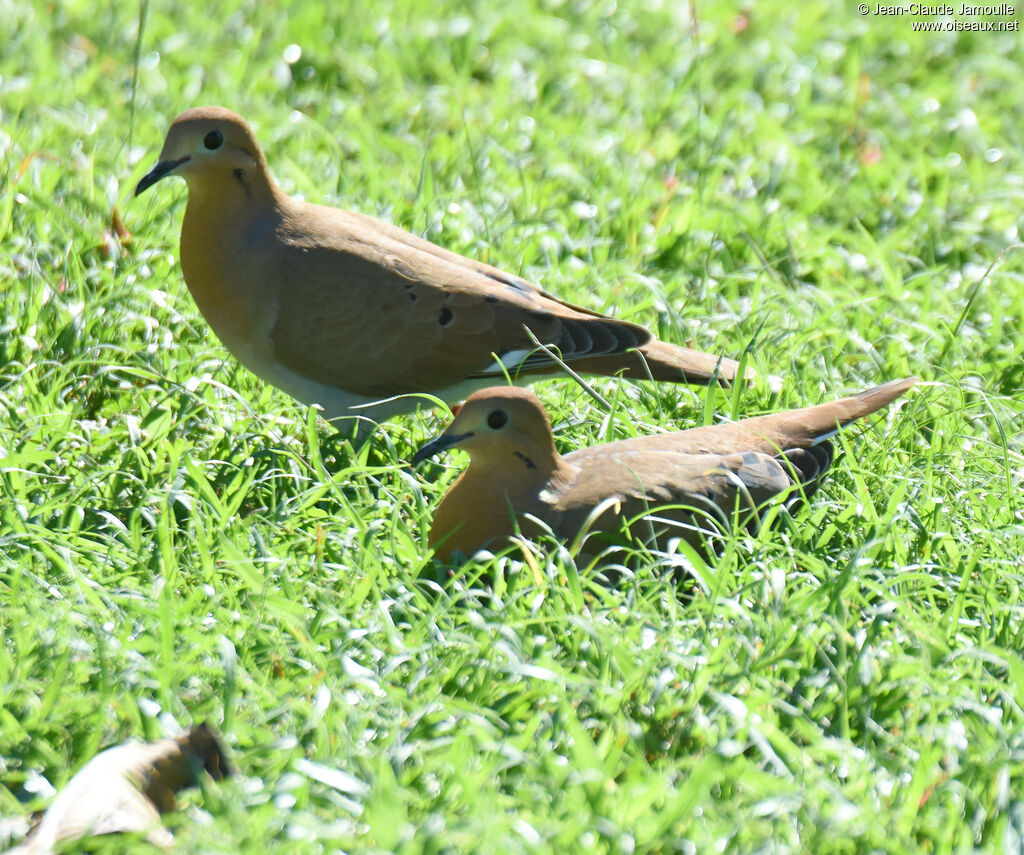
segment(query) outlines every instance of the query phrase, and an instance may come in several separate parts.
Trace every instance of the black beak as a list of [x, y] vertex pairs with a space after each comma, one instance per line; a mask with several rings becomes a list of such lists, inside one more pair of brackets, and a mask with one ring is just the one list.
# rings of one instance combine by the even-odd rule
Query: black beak
[[472, 431], [467, 433], [450, 435], [442, 434], [420, 447], [410, 461], [410, 466], [414, 466], [435, 455], [443, 452], [472, 436]]
[[139, 195], [151, 186], [173, 171], [182, 164], [191, 158], [186, 155], [176, 160], [170, 161], [161, 161], [156, 164], [151, 171], [144, 176], [137, 185], [134, 196]]

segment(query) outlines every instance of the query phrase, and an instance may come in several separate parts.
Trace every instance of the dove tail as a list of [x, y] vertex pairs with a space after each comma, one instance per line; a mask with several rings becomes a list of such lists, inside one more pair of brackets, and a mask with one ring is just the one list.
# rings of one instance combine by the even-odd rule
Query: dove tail
[[886, 406], [916, 384], [920, 378], [911, 377], [888, 382], [864, 391], [853, 396], [822, 404], [785, 413], [761, 417], [749, 420], [747, 425], [754, 427], [754, 422], [762, 421], [764, 427], [772, 426], [780, 439], [785, 438], [789, 442], [780, 442], [780, 448], [811, 445], [827, 440], [845, 426]]
[[[713, 379], [726, 386], [737, 377], [739, 365], [735, 360], [671, 344], [655, 339], [634, 350], [606, 356], [581, 359], [573, 362], [573, 368], [581, 373], [608, 376], [620, 375], [630, 379], [662, 381], [709, 385]], [[756, 374], [748, 368], [747, 379], [751, 380]]]

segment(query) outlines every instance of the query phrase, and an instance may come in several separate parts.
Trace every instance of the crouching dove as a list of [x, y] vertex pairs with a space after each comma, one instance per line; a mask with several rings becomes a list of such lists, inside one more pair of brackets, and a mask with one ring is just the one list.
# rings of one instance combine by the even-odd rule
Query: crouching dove
[[[442, 434], [422, 447], [411, 460], [414, 464], [454, 446], [469, 452], [471, 463], [443, 497], [434, 518], [428, 541], [440, 559], [447, 560], [460, 553], [467, 556], [520, 530], [527, 535], [548, 530], [571, 543], [582, 533], [618, 533], [623, 521], [644, 517], [655, 507], [658, 524], [651, 546], [677, 536], [702, 550], [714, 520], [727, 527], [736, 513], [743, 522], [753, 519], [758, 508], [771, 498], [800, 488], [808, 496], [832, 462], [832, 450], [828, 440], [839, 428], [886, 405], [917, 383], [916, 377], [891, 382], [830, 403], [722, 424], [629, 439], [586, 448], [562, 456], [555, 447], [550, 419], [533, 392], [508, 386], [485, 389], [471, 395]], [[584, 552], [595, 552], [591, 543]]]

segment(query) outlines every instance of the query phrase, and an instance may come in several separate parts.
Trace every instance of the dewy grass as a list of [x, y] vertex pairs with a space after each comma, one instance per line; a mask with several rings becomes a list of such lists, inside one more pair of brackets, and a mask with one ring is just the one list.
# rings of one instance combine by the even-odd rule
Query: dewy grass
[[[913, 34], [907, 20], [859, 15], [840, 3], [721, 5], [391, 1], [366, 5], [233, 2], [208, 10], [151, 0], [144, 14], [126, 4], [0, 2], [0, 543], [0, 845], [21, 836], [32, 812], [98, 750], [131, 737], [155, 738], [205, 719], [222, 729], [241, 777], [196, 791], [168, 821], [182, 851], [563, 852], [1004, 852], [1020, 847], [1022, 820], [1022, 481], [1024, 254], [1018, 248], [1024, 198], [1019, 34]], [[513, 547], [453, 570], [431, 564], [424, 544], [432, 510], [464, 460], [407, 471], [402, 463], [448, 417], [442, 412], [393, 420], [356, 448], [239, 366], [213, 337], [185, 289], [175, 256], [185, 189], [171, 182], [134, 201], [130, 191], [155, 158], [171, 117], [197, 103], [223, 103], [251, 119], [285, 191], [382, 216], [455, 250], [521, 273], [566, 299], [645, 324], [666, 339], [739, 357], [784, 384], [731, 391], [592, 381], [608, 411], [566, 380], [538, 383], [563, 452], [599, 441], [812, 403], [911, 373], [924, 379], [904, 403], [842, 434], [838, 461], [814, 500], [767, 531], [729, 535], [720, 557], [680, 588], [671, 581], [679, 556], [646, 555], [607, 590], [553, 542]]]

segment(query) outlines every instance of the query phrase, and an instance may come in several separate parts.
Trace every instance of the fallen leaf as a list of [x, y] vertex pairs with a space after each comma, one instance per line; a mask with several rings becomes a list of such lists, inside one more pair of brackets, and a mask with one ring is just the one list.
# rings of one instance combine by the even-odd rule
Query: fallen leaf
[[204, 723], [179, 737], [148, 743], [131, 742], [116, 746], [97, 755], [69, 780], [46, 811], [41, 821], [21, 845], [9, 851], [7, 855], [51, 855], [64, 842], [84, 837], [117, 833], [138, 833], [155, 846], [166, 849], [173, 845], [173, 835], [161, 825], [160, 814], [177, 808], [176, 792], [197, 783], [200, 770], [204, 769], [216, 780], [232, 774], [223, 749], [214, 732]]

